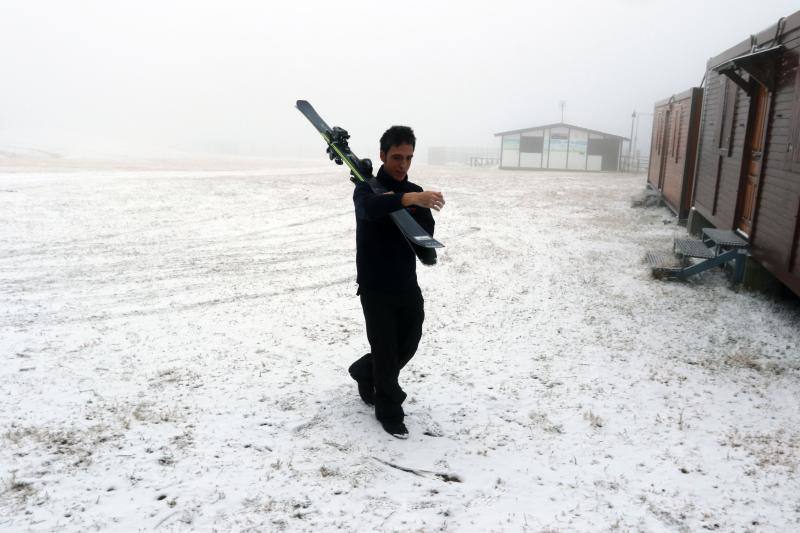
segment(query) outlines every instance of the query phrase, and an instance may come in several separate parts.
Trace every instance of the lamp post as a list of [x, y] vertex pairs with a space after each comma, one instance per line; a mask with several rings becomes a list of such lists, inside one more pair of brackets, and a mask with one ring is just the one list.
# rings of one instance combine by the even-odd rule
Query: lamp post
[[[641, 116], [654, 117], [653, 113], [641, 113], [634, 110], [631, 115], [631, 130], [629, 146], [629, 157], [631, 166], [633, 166], [633, 161], [636, 154], [635, 148], [637, 143], [639, 124]], [[639, 163], [637, 156], [636, 162], [637, 172]]]

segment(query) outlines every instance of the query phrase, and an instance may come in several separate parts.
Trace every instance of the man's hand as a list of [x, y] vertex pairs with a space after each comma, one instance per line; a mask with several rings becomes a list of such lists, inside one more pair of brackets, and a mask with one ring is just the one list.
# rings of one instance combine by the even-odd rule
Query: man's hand
[[408, 207], [414, 205], [425, 208], [439, 210], [444, 206], [445, 203], [442, 192], [428, 191], [424, 191], [422, 192], [410, 192], [404, 193], [401, 203], [404, 207]]

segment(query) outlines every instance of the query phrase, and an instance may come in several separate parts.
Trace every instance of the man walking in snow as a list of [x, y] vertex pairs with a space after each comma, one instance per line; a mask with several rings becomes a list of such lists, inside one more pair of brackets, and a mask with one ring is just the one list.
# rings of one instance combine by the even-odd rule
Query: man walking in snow
[[435, 225], [430, 209], [440, 210], [445, 204], [441, 192], [426, 191], [408, 180], [407, 173], [413, 158], [416, 139], [412, 129], [405, 126], [392, 126], [380, 138], [380, 158], [383, 164], [375, 177], [389, 192], [377, 196], [364, 181], [357, 184], [353, 196], [357, 226], [357, 253], [356, 257], [358, 290], [365, 319], [370, 352], [353, 363], [349, 369], [350, 376], [357, 382], [360, 396], [367, 403], [375, 406], [376, 417], [387, 432], [398, 438], [407, 438], [408, 432], [404, 422], [403, 402], [407, 396], [398, 383], [399, 373], [416, 352], [421, 336], [424, 317], [423, 299], [416, 277], [416, 257], [405, 238], [388, 215], [401, 208], [407, 208], [413, 217], [431, 236]]

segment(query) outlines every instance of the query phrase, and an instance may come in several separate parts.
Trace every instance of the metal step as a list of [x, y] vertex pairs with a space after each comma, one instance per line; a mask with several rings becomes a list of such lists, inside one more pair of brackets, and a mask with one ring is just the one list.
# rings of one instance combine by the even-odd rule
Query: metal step
[[681, 262], [672, 255], [650, 251], [646, 253], [646, 262], [652, 267], [657, 268], [677, 268], [679, 271], [681, 267]]
[[732, 230], [723, 230], [712, 228], [705, 228], [702, 230], [703, 236], [703, 240], [706, 244], [710, 243], [717, 247], [728, 248], [746, 248], [749, 246], [748, 242]]
[[674, 239], [674, 252], [680, 256], [708, 259], [712, 258], [715, 256], [714, 252], [705, 245], [703, 241], [694, 239]]
[[645, 258], [647, 263], [650, 265], [653, 276], [657, 278], [668, 277], [673, 277], [680, 273], [682, 269], [680, 262], [672, 255], [663, 254], [658, 252], [647, 252]]

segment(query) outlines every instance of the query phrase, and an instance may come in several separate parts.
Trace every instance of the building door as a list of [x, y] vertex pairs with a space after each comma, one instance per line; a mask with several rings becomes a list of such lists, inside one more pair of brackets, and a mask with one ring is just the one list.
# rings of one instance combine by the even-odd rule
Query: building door
[[762, 169], [765, 141], [765, 133], [767, 122], [770, 99], [769, 91], [762, 84], [756, 84], [757, 88], [752, 97], [751, 103], [753, 110], [750, 115], [751, 125], [744, 153], [746, 160], [744, 182], [740, 188], [738, 201], [739, 209], [737, 224], [738, 230], [747, 236], [751, 235], [759, 183]]

